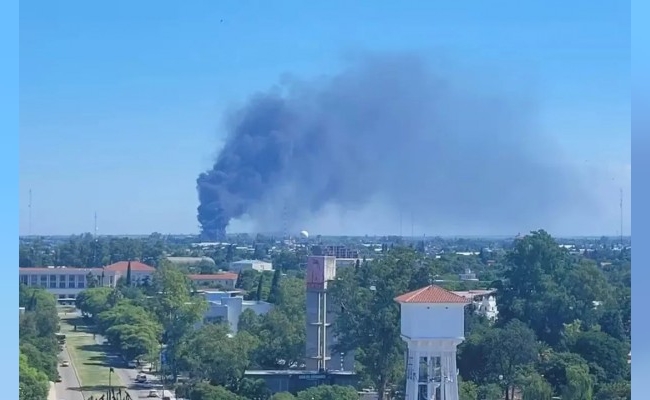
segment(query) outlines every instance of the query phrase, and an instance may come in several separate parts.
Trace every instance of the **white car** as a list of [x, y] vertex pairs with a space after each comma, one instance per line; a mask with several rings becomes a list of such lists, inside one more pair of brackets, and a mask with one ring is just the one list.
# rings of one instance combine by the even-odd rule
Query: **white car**
[[151, 398], [159, 398], [160, 396], [157, 390], [150, 390], [148, 396], [146, 397]]

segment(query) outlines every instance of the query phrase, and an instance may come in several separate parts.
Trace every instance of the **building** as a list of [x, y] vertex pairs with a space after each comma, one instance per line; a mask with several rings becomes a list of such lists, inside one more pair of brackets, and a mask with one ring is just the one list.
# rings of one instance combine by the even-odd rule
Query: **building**
[[246, 270], [255, 270], [260, 272], [267, 271], [273, 271], [272, 263], [256, 260], [240, 260], [242, 261], [237, 261], [230, 263], [229, 271], [236, 273], [239, 273]]
[[215, 263], [213, 259], [209, 257], [174, 257], [170, 256], [165, 259], [175, 265], [189, 265], [187, 266], [204, 265], [215, 266]]
[[238, 274], [229, 272], [221, 272], [223, 273], [212, 274], [208, 274], [188, 275], [189, 280], [194, 283], [196, 287], [213, 287], [227, 289], [234, 289], [238, 278]]
[[122, 261], [107, 266], [103, 268], [105, 276], [104, 279], [104, 286], [114, 287], [120, 278], [126, 278], [130, 266], [131, 271], [131, 285], [139, 285], [143, 283], [152, 281], [155, 268], [138, 261]]
[[77, 295], [88, 287], [89, 279], [93, 279], [100, 282], [104, 272], [104, 268], [86, 268], [56, 267], [53, 266], [49, 267], [19, 268], [19, 282], [30, 287], [40, 287], [55, 295], [61, 301], [69, 301], [75, 299]]
[[351, 352], [347, 354], [335, 353], [334, 348], [337, 342], [333, 330], [333, 326], [337, 313], [332, 307], [328, 307], [328, 297], [327, 288], [328, 282], [334, 279], [336, 275], [336, 258], [332, 256], [309, 256], [307, 261], [306, 282], [306, 356], [305, 365], [307, 370], [318, 371], [354, 371], [354, 354]]
[[405, 400], [435, 399], [440, 400], [459, 400], [458, 374], [456, 354], [458, 345], [464, 341], [464, 307], [470, 302], [465, 298], [435, 285], [431, 285], [399, 296], [394, 299], [400, 304], [401, 314], [401, 337], [407, 343], [406, 368], [406, 383]]
[[459, 279], [462, 281], [478, 281], [478, 280], [475, 273], [474, 273], [470, 270], [472, 269], [466, 268], [464, 274], [459, 274]]
[[497, 290], [472, 290], [468, 291], [453, 291], [453, 293], [465, 298], [475, 306], [476, 313], [484, 316], [490, 320], [496, 320], [498, 313], [495, 294]]
[[295, 395], [299, 392], [314, 386], [323, 385], [358, 386], [358, 379], [357, 375], [351, 372], [343, 371], [328, 371], [324, 372], [299, 370], [249, 370], [244, 373], [245, 378], [250, 378], [256, 380], [260, 379], [264, 381], [266, 386], [271, 394], [282, 392], [288, 392]]
[[75, 299], [80, 292], [88, 288], [91, 279], [101, 286], [114, 287], [121, 277], [125, 278], [130, 264], [131, 272], [131, 280], [134, 285], [149, 281], [153, 278], [154, 268], [138, 261], [122, 261], [100, 268], [79, 268], [60, 266], [39, 267], [33, 268], [19, 268], [19, 282], [30, 287], [40, 287], [55, 295], [60, 302], [69, 302]]
[[274, 306], [270, 303], [262, 301], [250, 301], [244, 300], [239, 291], [202, 290], [200, 292], [206, 299], [208, 303], [208, 309], [205, 314], [203, 319], [204, 323], [224, 322], [228, 324], [232, 333], [237, 333], [238, 329], [239, 318], [245, 310], [250, 309], [258, 315], [262, 315], [268, 313]]

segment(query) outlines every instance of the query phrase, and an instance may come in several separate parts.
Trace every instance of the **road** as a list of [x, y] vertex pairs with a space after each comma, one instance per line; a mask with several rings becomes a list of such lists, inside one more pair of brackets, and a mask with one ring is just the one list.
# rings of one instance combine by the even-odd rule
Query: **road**
[[[146, 374], [149, 383], [145, 384], [139, 384], [134, 381], [140, 371], [140, 369], [123, 367], [123, 362], [116, 356], [112, 356], [115, 374], [118, 376], [127, 389], [128, 394], [135, 400], [141, 398], [147, 398], [150, 390], [155, 389], [160, 393], [162, 393], [158, 377], [151, 374]], [[95, 340], [97, 344], [103, 345], [105, 339], [100, 335], [96, 335]]]
[[55, 383], [57, 400], [84, 400], [84, 396], [79, 389], [81, 387], [73, 366], [66, 346], [64, 346], [63, 350], [60, 354], [59, 357], [61, 361], [65, 360], [71, 363], [69, 367], [61, 367], [59, 364], [58, 370], [63, 382]]

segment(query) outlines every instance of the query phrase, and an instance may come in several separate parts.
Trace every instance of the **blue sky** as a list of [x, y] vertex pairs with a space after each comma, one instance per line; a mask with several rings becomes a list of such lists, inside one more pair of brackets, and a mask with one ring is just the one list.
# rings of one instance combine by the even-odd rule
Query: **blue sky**
[[[20, 234], [29, 234], [28, 191], [32, 191], [31, 234], [69, 234], [93, 230], [93, 213], [97, 211], [99, 232], [105, 234], [162, 232], [167, 233], [197, 233], [195, 180], [198, 173], [209, 167], [221, 144], [220, 119], [225, 109], [274, 84], [283, 73], [311, 76], [336, 71], [343, 53], [356, 50], [415, 51], [432, 58], [441, 55], [475, 65], [490, 65], [505, 73], [532, 79], [539, 94], [541, 127], [559, 141], [573, 158], [594, 165], [594, 175], [609, 174], [613, 177], [602, 182], [602, 196], [613, 205], [611, 215], [602, 217], [594, 232], [572, 231], [569, 227], [556, 234], [616, 233], [618, 186], [630, 193], [630, 50], [629, 3], [619, 1], [471, 2], [328, 1], [324, 2], [272, 1], [227, 2], [197, 1], [185, 3], [169, 1], [53, 2], [29, 0], [21, 2], [20, 19], [20, 195]], [[629, 226], [629, 200], [625, 200], [625, 224]], [[340, 231], [343, 227], [329, 225], [322, 230]]]

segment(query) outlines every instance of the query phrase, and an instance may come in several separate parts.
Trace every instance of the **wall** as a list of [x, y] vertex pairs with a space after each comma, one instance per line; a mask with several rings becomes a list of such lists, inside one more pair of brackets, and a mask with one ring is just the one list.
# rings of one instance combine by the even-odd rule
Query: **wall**
[[401, 326], [402, 334], [412, 338], [460, 338], [464, 337], [464, 304], [401, 304]]

